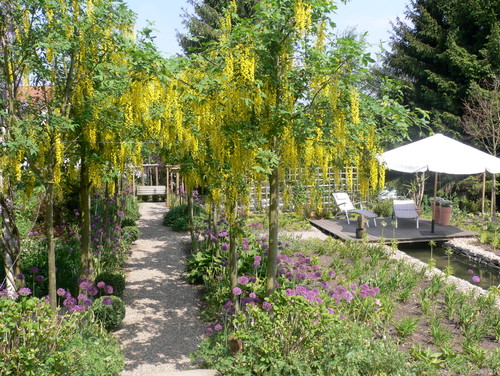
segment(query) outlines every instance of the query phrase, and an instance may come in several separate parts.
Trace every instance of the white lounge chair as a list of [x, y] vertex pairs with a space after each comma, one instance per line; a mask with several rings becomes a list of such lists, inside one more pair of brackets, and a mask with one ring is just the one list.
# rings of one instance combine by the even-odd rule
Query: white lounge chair
[[[362, 203], [352, 203], [347, 193], [340, 192], [338, 193], [333, 193], [333, 196], [338, 207], [340, 211], [344, 212], [347, 220], [348, 224], [350, 224], [350, 219], [349, 217], [351, 213], [355, 213], [363, 216], [367, 219], [366, 223], [369, 228], [369, 220], [373, 219], [374, 224], [375, 228], [377, 225], [376, 220], [377, 214], [367, 210], [363, 209]], [[358, 209], [353, 205], [359, 205]]]
[[416, 219], [416, 228], [419, 229], [419, 215], [416, 210], [415, 204], [413, 200], [393, 200], [394, 215], [395, 223], [395, 227], [398, 228], [398, 219]]

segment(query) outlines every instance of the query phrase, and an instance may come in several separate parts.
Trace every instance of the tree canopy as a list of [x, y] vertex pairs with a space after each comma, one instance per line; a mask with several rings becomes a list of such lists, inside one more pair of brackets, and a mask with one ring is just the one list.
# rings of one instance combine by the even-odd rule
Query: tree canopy
[[392, 49], [385, 54], [385, 63], [392, 71], [393, 76], [404, 79], [410, 85], [405, 95], [408, 104], [431, 111], [435, 130], [447, 133], [465, 134], [461, 125], [460, 118], [464, 112], [463, 100], [469, 98], [473, 84], [492, 80], [500, 71], [500, 2], [492, 0], [413, 0], [405, 12], [406, 19], [398, 19], [393, 26], [393, 34], [390, 45]]

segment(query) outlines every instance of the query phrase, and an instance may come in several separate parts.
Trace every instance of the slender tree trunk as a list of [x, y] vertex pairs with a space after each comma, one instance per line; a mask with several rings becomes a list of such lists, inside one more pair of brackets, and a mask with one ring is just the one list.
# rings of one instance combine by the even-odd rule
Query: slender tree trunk
[[13, 291], [24, 286], [24, 280], [15, 279], [17, 275], [21, 274], [20, 251], [21, 253], [19, 231], [17, 227], [13, 202], [14, 198], [13, 194], [10, 192], [10, 198], [0, 194], [0, 214], [2, 229], [2, 233], [0, 237], [0, 243], [3, 249], [4, 267], [7, 279], [7, 286], [10, 291]]
[[50, 308], [55, 311], [57, 308], [56, 281], [56, 259], [55, 255], [54, 232], [54, 182], [50, 180], [47, 184], [46, 209], [46, 232], [48, 247], [48, 267], [49, 289]]
[[496, 221], [496, 174], [493, 174], [492, 177], [492, 186], [491, 205], [491, 217], [493, 221]]
[[189, 231], [190, 229], [191, 242], [194, 243], [196, 239], [195, 240], [194, 221], [194, 208], [192, 196], [192, 188], [188, 188], [187, 191], [187, 199], [188, 211]]
[[90, 182], [88, 166], [85, 160], [83, 158], [82, 160], [80, 190], [80, 200], [81, 222], [81, 243], [80, 266], [80, 276], [84, 276], [87, 269], [91, 269], [92, 258], [91, 251], [91, 209], [90, 186]]
[[[230, 229], [229, 233], [230, 239], [230, 246], [229, 250], [230, 254], [229, 264], [230, 270], [230, 278], [231, 292], [237, 286], [238, 282], [237, 280], [238, 276], [238, 269], [237, 265], [238, 261], [238, 257], [236, 243], [238, 231], [236, 218], [237, 214], [237, 205], [235, 201], [231, 207], [230, 220]], [[233, 294], [233, 301], [236, 311], [238, 311], [240, 307], [239, 300], [239, 296]]]
[[276, 166], [269, 177], [270, 196], [269, 217], [269, 243], [267, 269], [266, 290], [266, 296], [272, 295], [276, 287], [277, 254], [278, 248], [278, 223], [279, 201], [279, 168]]

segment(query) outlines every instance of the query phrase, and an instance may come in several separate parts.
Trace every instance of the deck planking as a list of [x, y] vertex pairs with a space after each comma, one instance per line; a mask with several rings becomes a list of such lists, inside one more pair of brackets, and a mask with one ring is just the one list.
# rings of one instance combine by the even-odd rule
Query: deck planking
[[[393, 218], [377, 218], [377, 227], [372, 226], [374, 221], [370, 220], [370, 227], [367, 228], [367, 238], [368, 242], [379, 242], [382, 237], [384, 238], [384, 243], [391, 243], [394, 238], [400, 243], [413, 243], [433, 241], [446, 241], [455, 238], [461, 238], [474, 237], [478, 235], [477, 233], [454, 226], [444, 226], [435, 224], [434, 233], [431, 233], [431, 219], [420, 218], [419, 223], [419, 229], [416, 228], [416, 221], [408, 219], [398, 219], [398, 228], [393, 228]], [[311, 224], [325, 233], [337, 238], [345, 240], [360, 241], [355, 234], [357, 224], [357, 220], [351, 220], [349, 225], [345, 219], [333, 219], [311, 220]], [[385, 227], [381, 224], [385, 222]]]

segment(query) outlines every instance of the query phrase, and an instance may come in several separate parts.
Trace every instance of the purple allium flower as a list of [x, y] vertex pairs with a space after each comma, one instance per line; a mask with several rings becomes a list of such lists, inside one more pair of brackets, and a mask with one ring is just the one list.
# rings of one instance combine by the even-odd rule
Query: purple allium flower
[[56, 292], [58, 296], [62, 297], [65, 296], [66, 292], [65, 289], [62, 288], [58, 288]]
[[216, 238], [213, 234], [212, 236], [211, 234], [210, 239], [212, 242], [217, 242], [217, 236]]
[[104, 288], [104, 292], [107, 294], [113, 294], [114, 289], [113, 288], [111, 285], [106, 285]]
[[478, 276], [473, 276], [472, 278], [472, 282], [478, 283], [479, 281], [480, 283], [480, 277]]
[[111, 297], [105, 297], [101, 302], [102, 305], [112, 305], [113, 301]]
[[242, 240], [243, 244], [248, 244], [249, 242], [249, 238], [243, 238]]
[[34, 266], [30, 268], [30, 273], [35, 274], [39, 272], [41, 270], [38, 267]]
[[333, 278], [334, 276], [335, 278], [335, 272], [333, 270], [329, 270], [331, 271], [327, 271], [329, 272], [327, 273], [329, 277]]
[[249, 297], [253, 299], [257, 298], [257, 295], [253, 292], [249, 294]]
[[262, 305], [262, 307], [265, 311], [269, 311], [273, 309], [272, 304], [267, 301], [264, 301]]
[[344, 315], [340, 315], [340, 319], [344, 320], [345, 318], [346, 320], [346, 316]]
[[125, 215], [126, 214], [122, 211], [118, 211], [117, 216], [121, 218], [123, 218]]
[[87, 298], [86, 294], [79, 294], [78, 296], [78, 300], [85, 300]]
[[88, 282], [84, 281], [80, 283], [79, 286], [82, 290], [88, 290], [91, 286]]
[[241, 288], [237, 287], [236, 287], [234, 288], [233, 288], [232, 292], [233, 294], [238, 296], [242, 294], [242, 292]]
[[44, 280], [44, 276], [42, 275], [39, 275], [35, 276], [35, 281], [40, 282], [42, 282]]
[[23, 280], [25, 279], [25, 275], [22, 273], [18, 273], [20, 274], [16, 275], [16, 278], [19, 280]]
[[245, 276], [239, 276], [237, 280], [239, 284], [244, 285], [248, 284], [249, 282], [249, 278]]
[[261, 248], [264, 250], [265, 250], [269, 249], [269, 245], [267, 244], [262, 244]]
[[469, 268], [468, 273], [473, 274], [474, 273], [472, 269], [470, 269]]
[[104, 288], [106, 286], [105, 282], [101, 281], [97, 283], [97, 287], [100, 288]]
[[21, 296], [27, 296], [31, 294], [32, 293], [31, 289], [28, 288], [28, 287], [24, 287], [18, 290], [18, 294]]
[[75, 305], [71, 307], [70, 306], [69, 311], [74, 312], [85, 312], [87, 308], [87, 307], [83, 305]]
[[39, 240], [40, 242], [44, 242], [45, 240], [45, 238], [44, 237], [40, 237]]
[[225, 243], [222, 243], [221, 247], [221, 251], [222, 250], [224, 251], [229, 250], [230, 246], [229, 248], [229, 244]]
[[99, 292], [97, 287], [95, 286], [90, 286], [87, 291], [87, 294], [91, 296], [94, 296], [98, 294], [98, 292]]
[[221, 324], [217, 324], [214, 326], [214, 330], [217, 331], [221, 331], [223, 328]]
[[327, 308], [327, 309], [330, 314], [334, 314], [335, 313], [333, 309], [334, 308], [328, 307]]
[[214, 331], [213, 330], [212, 328], [207, 328], [206, 330], [206, 334], [208, 335], [212, 335]]
[[228, 236], [228, 232], [227, 231], [223, 231], [219, 233], [218, 236], [220, 237], [224, 237]]
[[64, 306], [69, 308], [72, 307], [77, 304], [77, 300], [73, 297], [70, 296], [65, 299], [63, 303]]
[[83, 301], [83, 305], [87, 307], [90, 307], [92, 304], [92, 300], [88, 299], [86, 299]]

